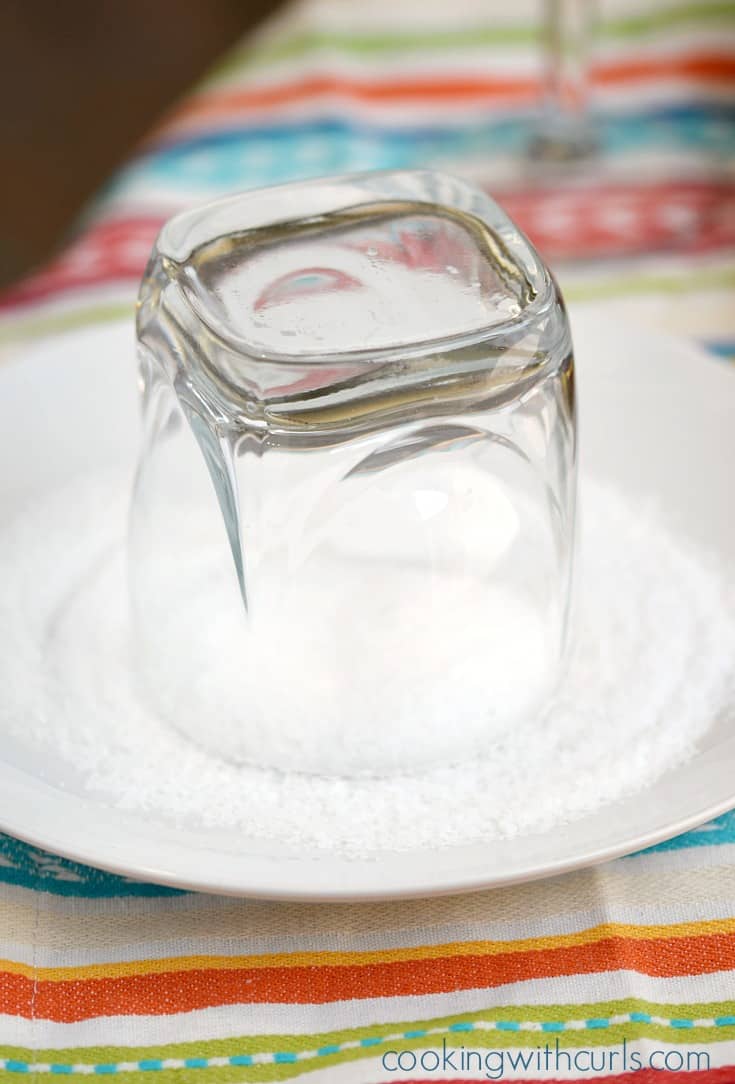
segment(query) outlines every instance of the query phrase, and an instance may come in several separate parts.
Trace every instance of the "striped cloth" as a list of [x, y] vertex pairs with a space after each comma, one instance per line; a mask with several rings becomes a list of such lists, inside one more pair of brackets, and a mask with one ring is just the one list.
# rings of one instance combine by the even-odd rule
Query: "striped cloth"
[[[645, 853], [537, 884], [447, 899], [354, 906], [277, 904], [186, 894], [107, 875], [0, 837], [0, 1077], [105, 1074], [188, 1084], [278, 1080], [310, 1073], [315, 1081], [356, 1082], [484, 1080], [735, 1081], [735, 814]], [[13, 353], [21, 340], [130, 314], [138, 280], [160, 222], [180, 207], [236, 189], [335, 171], [430, 165], [461, 173], [490, 188], [534, 240], [557, 272], [567, 298], [694, 337], [725, 357], [735, 355], [735, 97], [735, 7], [732, 3], [610, 0], [602, 5], [595, 55], [595, 105], [602, 148], [599, 159], [566, 183], [538, 186], [524, 161], [538, 93], [537, 4], [486, 0], [316, 0], [297, 4], [231, 53], [150, 138], [89, 209], [75, 239], [55, 262], [4, 294], [0, 329], [3, 353]]]

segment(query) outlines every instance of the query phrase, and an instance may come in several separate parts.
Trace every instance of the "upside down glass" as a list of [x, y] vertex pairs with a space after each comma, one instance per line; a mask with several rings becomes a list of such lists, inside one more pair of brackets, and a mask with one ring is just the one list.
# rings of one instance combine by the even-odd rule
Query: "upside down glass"
[[140, 290], [137, 327], [145, 431], [131, 509], [129, 571], [137, 666], [144, 695], [163, 717], [198, 744], [231, 761], [336, 776], [401, 773], [478, 756], [548, 698], [563, 664], [569, 617], [576, 479], [574, 370], [568, 324], [557, 286], [529, 243], [491, 198], [456, 178], [428, 172], [362, 174], [252, 191], [176, 216], [159, 235]]

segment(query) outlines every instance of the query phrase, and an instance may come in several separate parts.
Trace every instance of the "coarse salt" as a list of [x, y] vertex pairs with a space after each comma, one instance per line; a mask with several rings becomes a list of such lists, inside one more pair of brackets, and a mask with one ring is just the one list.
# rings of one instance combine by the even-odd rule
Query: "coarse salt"
[[[128, 478], [114, 476], [84, 479], [41, 500], [0, 533], [0, 559], [6, 572], [0, 591], [2, 629], [0, 730], [19, 750], [72, 767], [77, 787], [88, 798], [184, 825], [240, 830], [244, 837], [300, 850], [321, 849], [349, 855], [453, 845], [547, 830], [644, 787], [690, 756], [711, 725], [732, 709], [735, 668], [735, 613], [723, 575], [707, 554], [698, 553], [667, 530], [653, 508], [598, 481], [583, 478], [580, 553], [573, 645], [568, 667], [553, 701], [504, 733], [490, 732], [482, 757], [463, 758], [463, 719], [476, 719], [477, 682], [471, 674], [453, 710], [448, 698], [446, 725], [452, 751], [441, 768], [414, 770], [424, 735], [419, 717], [409, 726], [376, 728], [369, 740], [386, 742], [386, 759], [395, 765], [398, 741], [402, 770], [385, 778], [339, 779], [234, 764], [201, 748], [154, 715], [141, 694], [132, 664], [124, 555]], [[279, 692], [298, 719], [298, 679]]]

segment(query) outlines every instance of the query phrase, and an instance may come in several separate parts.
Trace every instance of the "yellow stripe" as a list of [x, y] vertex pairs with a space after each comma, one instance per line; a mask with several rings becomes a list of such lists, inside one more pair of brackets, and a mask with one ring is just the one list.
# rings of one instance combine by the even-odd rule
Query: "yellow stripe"
[[282, 967], [286, 968], [366, 965], [463, 956], [487, 956], [571, 947], [595, 943], [608, 938], [636, 940], [674, 939], [695, 936], [735, 933], [735, 918], [668, 925], [651, 925], [641, 926], [617, 923], [607, 923], [577, 933], [509, 941], [474, 941], [449, 943], [419, 947], [359, 952], [306, 952], [235, 956], [198, 955], [82, 966], [33, 968], [29, 965], [12, 961], [0, 961], [0, 971], [22, 975], [42, 981], [56, 981], [83, 980], [199, 970], [240, 970]]

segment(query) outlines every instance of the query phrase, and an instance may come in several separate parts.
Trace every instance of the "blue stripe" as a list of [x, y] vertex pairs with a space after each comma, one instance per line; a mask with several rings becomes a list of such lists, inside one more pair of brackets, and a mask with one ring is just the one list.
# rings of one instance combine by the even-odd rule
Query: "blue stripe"
[[136, 881], [104, 872], [73, 861], [61, 858], [0, 833], [0, 882], [51, 893], [59, 896], [93, 898], [108, 898], [124, 896], [149, 897], [180, 895], [180, 890]]
[[[154, 897], [182, 894], [179, 890], [135, 881], [107, 873], [52, 855], [0, 833], [0, 855], [4, 862], [0, 865], [0, 882], [48, 892], [63, 896], [95, 898], [108, 898], [130, 896]], [[655, 845], [638, 854], [735, 843], [735, 809], [701, 827]]]
[[[326, 1057], [352, 1049], [352, 1042], [325, 1045], [301, 1060], [305, 1062], [313, 1057]], [[259, 1058], [270, 1059], [275, 1064], [296, 1064], [300, 1056], [294, 1051], [280, 1051], [269, 1054], [265, 1053]], [[212, 1067], [217, 1063], [217, 1058], [199, 1057], [183, 1058], [183, 1068], [188, 1069], [204, 1069]], [[128, 1069], [123, 1069], [120, 1063], [89, 1064], [89, 1072], [96, 1074], [124, 1074]], [[474, 1021], [460, 1021], [431, 1032], [436, 1034], [473, 1031], [477, 1027]], [[4, 1065], [5, 1071], [27, 1075], [31, 1070], [31, 1062], [8, 1058]], [[132, 1064], [136, 1070], [160, 1071], [165, 1069], [164, 1059], [144, 1059]], [[256, 1064], [255, 1056], [247, 1054], [237, 1054], [229, 1057], [226, 1062], [232, 1066], [246, 1067]], [[663, 1021], [662, 1025], [677, 1029], [689, 1029], [694, 1027], [694, 1020], [687, 1018], [671, 1018]], [[497, 1021], [490, 1025], [500, 1031], [518, 1032], [522, 1030], [521, 1021]], [[610, 1018], [591, 1018], [584, 1021], [584, 1029], [591, 1030], [607, 1028], [611, 1026]], [[541, 1032], [563, 1032], [567, 1030], [567, 1023], [563, 1021], [541, 1022]], [[706, 1026], [725, 1027], [735, 1027], [735, 1016], [723, 1016], [714, 1019]], [[628, 1020], [633, 1023], [652, 1023], [652, 1017], [647, 1012], [635, 1012], [628, 1013]], [[51, 1074], [69, 1075], [74, 1071], [71, 1064], [55, 1063], [49, 1066]], [[427, 1029], [406, 1030], [402, 1036], [394, 1036], [395, 1041], [427, 1035]], [[358, 1040], [361, 1047], [370, 1047], [387, 1041], [383, 1038], [366, 1038]]]
[[714, 846], [735, 843], [735, 809], [700, 827], [655, 845], [640, 853], [661, 852], [703, 846]]
[[[378, 126], [336, 117], [315, 118], [298, 123], [285, 122], [266, 126], [238, 125], [215, 132], [198, 134], [174, 144], [163, 145], [118, 173], [107, 192], [124, 192], [127, 185], [160, 183], [204, 194], [219, 194], [237, 187], [251, 187], [334, 172], [376, 168], [408, 168], [479, 155], [518, 154], [527, 144], [537, 115], [530, 113], [457, 125]], [[598, 117], [598, 130], [604, 153], [614, 154], [639, 148], [670, 151], [677, 149], [724, 156], [735, 153], [735, 106], [699, 103], [616, 115], [607, 113]]]
[[719, 357], [729, 360], [735, 358], [735, 340], [730, 339], [724, 340], [714, 340], [706, 339], [703, 344], [707, 350]]
[[[150, 152], [150, 156], [217, 148], [230, 144], [240, 147], [246, 138], [251, 140], [264, 139], [287, 142], [316, 135], [334, 138], [348, 136], [401, 142], [445, 138], [468, 132], [516, 132], [528, 123], [534, 123], [538, 113], [534, 110], [521, 114], [515, 110], [511, 116], [491, 118], [465, 127], [447, 124], [440, 125], [429, 123], [388, 127], [347, 118], [341, 115], [307, 117], [298, 122], [281, 121], [264, 125], [241, 124], [166, 141], [165, 136], [157, 148]], [[617, 114], [598, 111], [595, 119], [603, 134], [637, 132], [641, 124], [671, 125], [683, 130], [696, 129], [698, 136], [706, 142], [714, 132], [707, 131], [708, 125], [715, 123], [735, 127], [735, 105], [728, 102], [693, 102], [650, 107], [639, 111]], [[646, 138], [636, 135], [636, 143], [644, 143]]]

